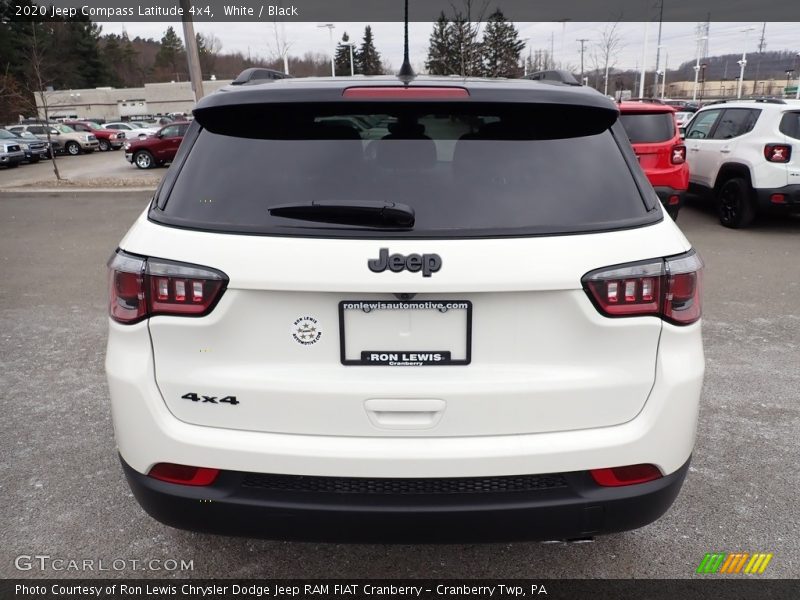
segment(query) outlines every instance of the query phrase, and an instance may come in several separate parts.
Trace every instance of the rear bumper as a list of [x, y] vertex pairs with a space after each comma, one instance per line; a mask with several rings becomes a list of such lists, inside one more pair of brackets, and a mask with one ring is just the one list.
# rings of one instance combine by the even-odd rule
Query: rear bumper
[[[755, 190], [757, 202], [760, 209], [772, 211], [777, 211], [796, 212], [800, 211], [800, 184], [796, 184], [775, 188], [760, 188]], [[773, 201], [777, 195], [783, 196], [782, 201], [777, 202]]]
[[664, 208], [674, 219], [677, 215], [684, 201], [686, 190], [684, 189], [677, 189], [667, 186], [654, 186], [654, 189]]
[[[611, 488], [598, 486], [586, 471], [550, 475], [534, 488], [511, 491], [483, 491], [488, 485], [478, 485], [463, 493], [375, 493], [375, 485], [384, 491], [388, 479], [366, 480], [353, 492], [352, 480], [342, 482], [335, 478], [283, 476], [276, 485], [270, 478], [234, 471], [223, 471], [212, 486], [196, 487], [166, 483], [139, 473], [122, 460], [122, 465], [129, 484], [138, 502], [152, 517], [172, 527], [210, 533], [279, 539], [349, 542], [455, 542], [575, 539], [633, 529], [653, 522], [666, 512], [678, 494], [689, 466], [688, 461], [676, 471], [656, 481], [631, 486]], [[345, 484], [346, 492], [331, 490], [341, 483]]]

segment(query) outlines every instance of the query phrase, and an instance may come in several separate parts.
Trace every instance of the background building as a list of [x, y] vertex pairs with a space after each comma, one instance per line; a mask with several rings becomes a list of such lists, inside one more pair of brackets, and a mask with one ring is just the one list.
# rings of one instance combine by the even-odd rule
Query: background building
[[[44, 93], [49, 113], [51, 119], [67, 118], [104, 121], [109, 122], [145, 116], [156, 116], [171, 113], [190, 113], [196, 104], [190, 82], [171, 82], [169, 83], [149, 83], [137, 88], [122, 88], [102, 87], [86, 89], [60, 90], [48, 91]], [[203, 83], [205, 93], [209, 94], [230, 83], [232, 80], [210, 80]], [[44, 111], [41, 97], [37, 94], [37, 106], [40, 118], [44, 118]]]

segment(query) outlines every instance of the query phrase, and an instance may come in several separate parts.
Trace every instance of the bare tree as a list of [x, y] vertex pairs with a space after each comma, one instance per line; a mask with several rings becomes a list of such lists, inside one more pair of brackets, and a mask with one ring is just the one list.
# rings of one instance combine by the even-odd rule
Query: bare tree
[[602, 65], [604, 72], [604, 94], [608, 95], [608, 88], [609, 70], [614, 68], [620, 52], [624, 46], [622, 38], [618, 30], [619, 20], [607, 24], [600, 34], [600, 40], [596, 43], [597, 57], [599, 65]]
[[[272, 27], [273, 25], [274, 48], [272, 43], [268, 42], [268, 46], [274, 61], [282, 60], [284, 73], [288, 75], [289, 71], [288, 57], [290, 48], [292, 43], [287, 40], [285, 28], [285, 24], [282, 20], [279, 25], [277, 17], [273, 20]], [[277, 5], [280, 6], [280, 1]]]
[[13, 100], [28, 113], [36, 115], [37, 121], [42, 114], [44, 118], [44, 128], [47, 137], [54, 174], [57, 180], [62, 180], [57, 164], [51, 136], [51, 129], [49, 125], [50, 105], [50, 95], [47, 90], [48, 80], [46, 73], [52, 69], [52, 65], [46, 61], [45, 51], [39, 42], [39, 37], [37, 31], [37, 24], [32, 21], [27, 51], [27, 61], [29, 68], [29, 74], [24, 83], [18, 86], [6, 85], [2, 93]]
[[457, 56], [456, 61], [458, 65], [459, 74], [463, 76], [472, 76], [480, 74], [481, 68], [481, 45], [478, 41], [481, 23], [485, 21], [484, 17], [488, 6], [488, 0], [484, 0], [477, 8], [473, 6], [473, 0], [461, 0], [461, 8], [451, 2], [452, 16], [450, 25], [452, 33], [452, 40]]

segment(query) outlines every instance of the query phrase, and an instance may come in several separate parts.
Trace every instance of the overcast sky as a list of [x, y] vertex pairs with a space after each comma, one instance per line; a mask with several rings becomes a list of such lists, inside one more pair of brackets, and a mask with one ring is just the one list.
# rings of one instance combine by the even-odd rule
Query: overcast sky
[[[563, 61], [579, 70], [580, 46], [576, 40], [588, 37], [586, 63], [590, 64], [588, 53], [592, 42], [599, 40], [608, 24], [568, 22], [564, 23], [516, 23], [521, 38], [533, 49], [550, 49], [552, 41], [556, 61]], [[222, 51], [237, 51], [255, 56], [271, 56], [275, 48], [275, 33], [273, 23], [217, 23], [195, 22], [196, 31], [215, 35], [222, 43]], [[708, 55], [756, 51], [761, 37], [763, 23], [741, 23], [711, 22]], [[661, 38], [663, 67], [664, 52], [668, 53], [668, 67], [673, 68], [696, 57], [696, 23], [663, 23]], [[308, 51], [328, 54], [330, 50], [328, 29], [317, 28], [317, 23], [286, 23], [285, 28], [286, 39], [291, 43], [290, 54], [301, 55]], [[617, 25], [623, 41], [616, 64], [618, 68], [634, 68], [641, 65], [646, 24], [626, 22]], [[377, 48], [384, 60], [397, 70], [402, 62], [403, 23], [372, 23]], [[766, 23], [766, 51], [784, 50], [800, 51], [800, 23]], [[417, 71], [423, 71], [432, 23], [410, 23], [410, 49], [412, 63]], [[104, 33], [121, 33], [124, 27], [130, 36], [161, 38], [169, 23], [131, 23], [102, 23]], [[345, 31], [360, 43], [366, 23], [335, 23], [334, 40], [338, 41]], [[649, 70], [655, 69], [658, 22], [649, 24], [646, 64]], [[180, 22], [171, 23], [182, 36]], [[747, 34], [743, 30], [750, 27], [755, 28]]]

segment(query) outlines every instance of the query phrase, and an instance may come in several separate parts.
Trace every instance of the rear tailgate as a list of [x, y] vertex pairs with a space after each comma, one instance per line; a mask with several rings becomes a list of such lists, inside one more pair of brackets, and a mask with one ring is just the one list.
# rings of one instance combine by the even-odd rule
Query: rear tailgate
[[[205, 264], [224, 271], [230, 278], [229, 288], [211, 315], [199, 319], [159, 316], [149, 320], [155, 356], [157, 383], [170, 410], [180, 419], [194, 424], [249, 430], [304, 434], [365, 436], [386, 435], [461, 436], [541, 432], [606, 426], [629, 421], [640, 411], [653, 384], [661, 321], [654, 317], [610, 319], [600, 315], [581, 288], [580, 277], [591, 269], [642, 258], [638, 249], [647, 246], [654, 256], [674, 254], [689, 247], [663, 224], [621, 232], [536, 239], [445, 241], [308, 240], [218, 235], [167, 228], [143, 221], [122, 244], [123, 249]], [[471, 303], [470, 364], [453, 366], [359, 366], [343, 364], [342, 335], [347, 339], [351, 359], [360, 357], [360, 350], [425, 352], [452, 351], [454, 360], [463, 356], [467, 331], [464, 315], [434, 311], [415, 310], [355, 312], [357, 319], [339, 312], [341, 301], [396, 301], [400, 293], [415, 294], [414, 301], [463, 301]], [[419, 273], [372, 273], [366, 264], [384, 245], [402, 254], [437, 252], [443, 267], [431, 278], [422, 278]], [[237, 405], [198, 401], [187, 394], [220, 398], [235, 396]], [[430, 339], [432, 326], [440, 332]], [[376, 337], [374, 326], [384, 330]]]
[[[655, 317], [611, 319], [600, 315], [581, 288], [581, 277], [595, 268], [685, 252], [690, 246], [671, 223], [661, 222], [657, 199], [634, 162], [616, 118], [616, 106], [582, 89], [564, 97], [593, 106], [573, 106], [552, 102], [559, 88], [525, 81], [514, 86], [515, 96], [541, 94], [543, 105], [485, 101], [495, 87], [456, 91], [457, 101], [367, 101], [373, 91], [354, 88], [344, 101], [342, 91], [327, 89], [326, 102], [314, 103], [305, 89], [302, 102], [260, 104], [264, 98], [290, 96], [301, 82], [273, 82], [263, 89], [212, 95], [195, 112], [197, 118], [166, 181], [171, 191], [163, 192], [149, 216], [160, 224], [142, 219], [121, 245], [125, 251], [212, 267], [228, 274], [229, 286], [211, 314], [200, 318], [157, 316], [149, 319], [157, 382], [168, 408], [181, 420], [199, 425], [291, 434], [366, 436], [467, 436], [528, 433], [608, 426], [630, 420], [641, 410], [653, 385], [661, 321]], [[415, 218], [411, 225], [384, 219], [384, 207], [400, 207]], [[378, 138], [347, 123], [352, 116], [389, 132]], [[236, 105], [236, 97], [259, 101]]]

